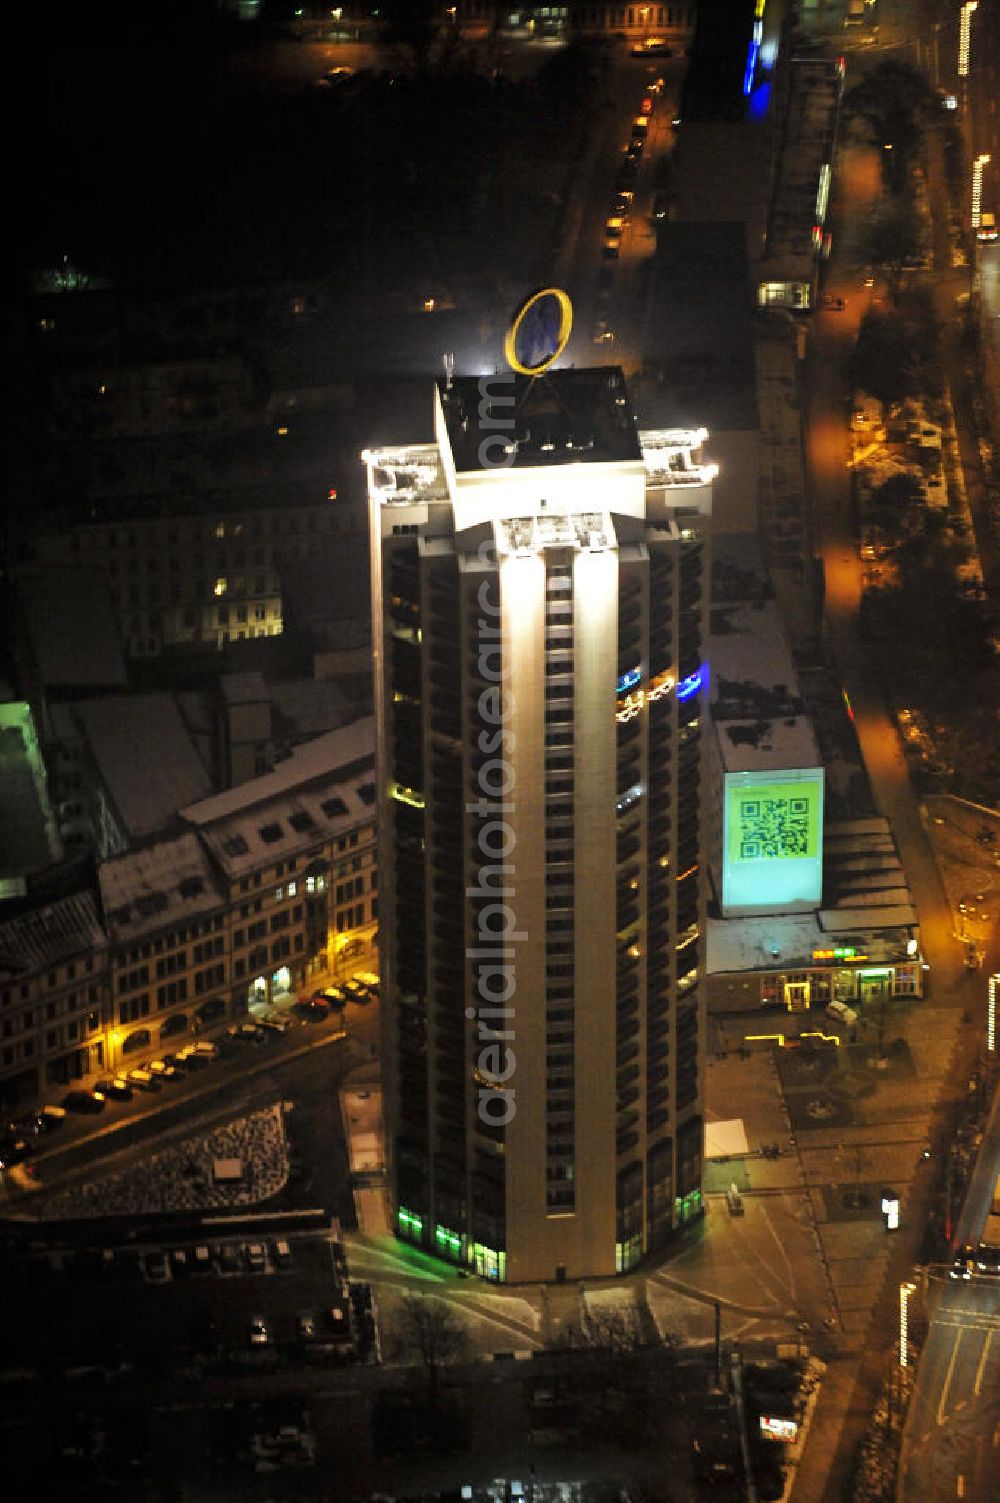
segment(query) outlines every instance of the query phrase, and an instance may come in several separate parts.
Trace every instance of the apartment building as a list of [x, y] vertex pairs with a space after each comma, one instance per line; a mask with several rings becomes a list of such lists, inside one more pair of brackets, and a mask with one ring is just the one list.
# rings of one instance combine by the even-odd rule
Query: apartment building
[[194, 1033], [292, 1000], [316, 976], [347, 975], [372, 965], [379, 906], [374, 824], [374, 722], [368, 717], [305, 743], [269, 774], [180, 810], [169, 833], [152, 837], [99, 864], [97, 893], [81, 892], [0, 923], [0, 1097], [9, 1109], [41, 1102], [53, 1088], [101, 1071], [127, 1069], [188, 1039]]
[[625, 1272], [701, 1209], [704, 1046], [702, 986], [701, 731], [708, 525], [714, 468], [703, 461], [704, 429], [638, 432], [619, 368], [553, 370], [538, 378], [455, 379], [434, 388], [434, 442], [369, 451], [383, 911], [380, 925], [384, 1082], [397, 1235], [499, 1281], [560, 1280]]

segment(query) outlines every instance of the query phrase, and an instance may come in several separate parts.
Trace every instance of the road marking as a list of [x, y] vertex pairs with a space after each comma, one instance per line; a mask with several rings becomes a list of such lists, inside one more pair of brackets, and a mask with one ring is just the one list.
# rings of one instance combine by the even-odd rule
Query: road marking
[[956, 1337], [950, 1361], [943, 1384], [936, 1417], [937, 1426], [943, 1425], [945, 1421], [945, 1407], [948, 1393], [952, 1379], [963, 1334], [963, 1328], [959, 1328]]
[[993, 1331], [989, 1330], [984, 1341], [982, 1354], [978, 1366], [974, 1386], [974, 1395], [978, 1397], [981, 1392], [982, 1379], [992, 1337]]

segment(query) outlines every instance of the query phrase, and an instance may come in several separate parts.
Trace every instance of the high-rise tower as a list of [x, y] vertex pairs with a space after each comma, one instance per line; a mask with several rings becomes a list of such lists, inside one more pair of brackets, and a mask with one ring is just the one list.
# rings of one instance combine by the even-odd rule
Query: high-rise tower
[[444, 381], [434, 389], [436, 442], [366, 453], [370, 503], [378, 724], [383, 1055], [389, 1162], [397, 1233], [432, 1252], [508, 1281], [573, 1279], [627, 1270], [701, 1208], [703, 1050], [703, 882], [700, 829], [707, 532], [714, 468], [700, 461], [705, 431], [637, 431], [621, 370], [607, 367]]

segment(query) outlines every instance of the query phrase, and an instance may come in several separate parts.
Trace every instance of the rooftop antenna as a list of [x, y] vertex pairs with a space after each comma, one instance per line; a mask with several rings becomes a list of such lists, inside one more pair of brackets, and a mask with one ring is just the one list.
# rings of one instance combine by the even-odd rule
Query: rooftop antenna
[[446, 377], [446, 390], [450, 391], [453, 383], [454, 367], [455, 361], [454, 352], [443, 354], [443, 361]]

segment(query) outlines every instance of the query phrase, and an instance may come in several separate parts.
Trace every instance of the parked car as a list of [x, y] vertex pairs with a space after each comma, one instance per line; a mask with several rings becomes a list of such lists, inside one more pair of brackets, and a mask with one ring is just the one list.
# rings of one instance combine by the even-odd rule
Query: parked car
[[227, 1029], [227, 1036], [237, 1041], [259, 1043], [266, 1042], [266, 1035], [260, 1026], [254, 1022], [242, 1022]]
[[825, 1010], [826, 1017], [832, 1021], [840, 1023], [845, 1026], [852, 1026], [858, 1022], [858, 1013], [845, 1002], [836, 1000], [829, 1003]]
[[315, 81], [316, 87], [326, 91], [341, 87], [354, 73], [354, 69], [346, 65], [341, 65], [328, 70]]
[[80, 1089], [69, 1091], [59, 1104], [68, 1111], [91, 1114], [98, 1114], [103, 1111], [106, 1103], [105, 1097], [99, 1092]]
[[147, 1279], [156, 1282], [165, 1282], [169, 1276], [168, 1260], [164, 1252], [160, 1250], [154, 1250], [146, 1253], [144, 1259], [144, 1269]]
[[249, 1338], [251, 1346], [262, 1346], [270, 1343], [271, 1335], [269, 1326], [265, 1318], [261, 1316], [252, 1316], [249, 1323]]
[[125, 1078], [118, 1077], [98, 1081], [95, 1088], [108, 1099], [126, 1101], [133, 1100], [134, 1090]]
[[330, 1003], [320, 994], [315, 994], [310, 997], [299, 1001], [296, 1005], [298, 1010], [307, 1018], [311, 1020], [317, 1020], [328, 1015], [330, 1008]]
[[299, 1315], [297, 1321], [297, 1333], [300, 1340], [305, 1341], [314, 1341], [317, 1336], [317, 1328], [316, 1319], [313, 1314], [307, 1312]]
[[278, 1267], [286, 1267], [292, 1262], [292, 1253], [290, 1245], [288, 1241], [284, 1239], [278, 1239], [272, 1243], [272, 1251], [275, 1264]]
[[266, 1268], [266, 1257], [263, 1245], [256, 1243], [245, 1244], [244, 1253], [247, 1269], [252, 1272], [264, 1272]]
[[199, 1051], [195, 1044], [188, 1044], [178, 1051], [176, 1058], [177, 1064], [187, 1070], [200, 1068], [208, 1063], [208, 1057]]
[[161, 1090], [161, 1082], [147, 1069], [140, 1066], [129, 1071], [127, 1077], [128, 1083], [145, 1092], [155, 1092]]
[[150, 1073], [160, 1080], [175, 1081], [182, 1078], [182, 1071], [176, 1064], [168, 1062], [162, 1059], [157, 1059], [150, 1062], [148, 1066]]
[[213, 1262], [209, 1246], [201, 1244], [191, 1249], [189, 1260], [192, 1271], [196, 1273], [211, 1273], [213, 1266]]
[[286, 1017], [263, 1018], [258, 1022], [257, 1027], [264, 1032], [265, 1036], [270, 1033], [281, 1035], [289, 1031], [293, 1027], [292, 1020]]
[[238, 1248], [231, 1244], [222, 1244], [219, 1253], [219, 1262], [222, 1273], [237, 1273], [241, 1271], [240, 1257]]
[[672, 51], [664, 38], [650, 37], [630, 48], [631, 55], [637, 57], [661, 57], [668, 58], [672, 56]]
[[0, 1170], [10, 1169], [23, 1162], [33, 1154], [35, 1150], [28, 1139], [18, 1134], [9, 1134], [0, 1141]]
[[21, 1121], [18, 1125], [27, 1132], [30, 1122], [30, 1133], [36, 1136], [44, 1136], [56, 1130], [64, 1124], [67, 1116], [66, 1109], [56, 1105], [47, 1105], [42, 1107], [40, 1111]]

